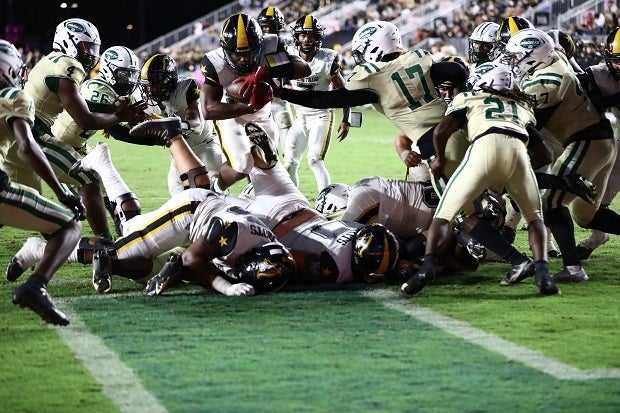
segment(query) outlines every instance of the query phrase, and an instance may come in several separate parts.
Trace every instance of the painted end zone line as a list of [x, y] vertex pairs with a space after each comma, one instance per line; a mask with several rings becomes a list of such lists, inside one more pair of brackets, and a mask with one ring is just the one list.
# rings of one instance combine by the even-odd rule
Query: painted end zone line
[[519, 346], [513, 343], [474, 327], [467, 323], [444, 316], [424, 307], [419, 306], [410, 302], [397, 292], [384, 289], [363, 291], [363, 295], [379, 302], [387, 307], [412, 316], [419, 320], [464, 340], [493, 352], [501, 354], [510, 360], [515, 360], [527, 366], [562, 380], [589, 380], [611, 378], [620, 378], [620, 369], [604, 369], [582, 370], [557, 361], [542, 354]]
[[103, 387], [103, 394], [109, 398], [122, 413], [167, 413], [166, 408], [162, 406], [158, 400], [143, 387], [139, 377], [119, 359], [117, 354], [111, 350], [102, 342], [100, 338], [92, 334], [88, 328], [73, 310], [68, 300], [55, 299], [57, 306], [65, 312], [70, 320], [70, 324], [65, 327], [53, 327], [80, 361]]

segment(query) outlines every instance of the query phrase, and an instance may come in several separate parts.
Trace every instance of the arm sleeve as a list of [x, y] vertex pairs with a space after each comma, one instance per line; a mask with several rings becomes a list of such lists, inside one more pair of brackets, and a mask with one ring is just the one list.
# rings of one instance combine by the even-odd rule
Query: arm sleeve
[[376, 103], [380, 100], [377, 92], [371, 89], [361, 89], [352, 91], [342, 88], [329, 91], [303, 91], [288, 89], [282, 89], [280, 95], [281, 98], [292, 103], [308, 107], [321, 109], [336, 108], [340, 108], [363, 105], [370, 103]]

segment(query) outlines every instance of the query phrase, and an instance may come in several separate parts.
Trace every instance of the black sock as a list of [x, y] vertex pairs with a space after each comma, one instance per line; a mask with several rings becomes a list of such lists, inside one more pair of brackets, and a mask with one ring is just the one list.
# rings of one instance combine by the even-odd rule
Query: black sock
[[517, 265], [523, 262], [525, 259], [524, 255], [520, 252], [503, 237], [498, 230], [494, 228], [485, 220], [479, 220], [469, 233], [472, 237], [483, 245], [488, 249], [512, 265]]
[[535, 268], [535, 273], [538, 274], [547, 274], [549, 273], [549, 269], [548, 262], [545, 260], [539, 260], [534, 262]]
[[28, 281], [35, 283], [42, 286], [46, 287], [48, 283], [48, 280], [41, 276], [35, 273], [34, 273], [29, 277]]
[[546, 212], [544, 217], [545, 223], [550, 229], [562, 255], [563, 262], [564, 266], [575, 265], [580, 265], [580, 261], [577, 254], [573, 220], [567, 207], [557, 207]]
[[437, 265], [437, 256], [434, 254], [428, 254], [424, 256], [423, 261], [423, 266], [427, 267], [428, 266], [436, 267]]
[[615, 234], [620, 234], [620, 215], [614, 211], [608, 208], [600, 207], [595, 214], [593, 218], [587, 226], [588, 229], [595, 229], [603, 232]]

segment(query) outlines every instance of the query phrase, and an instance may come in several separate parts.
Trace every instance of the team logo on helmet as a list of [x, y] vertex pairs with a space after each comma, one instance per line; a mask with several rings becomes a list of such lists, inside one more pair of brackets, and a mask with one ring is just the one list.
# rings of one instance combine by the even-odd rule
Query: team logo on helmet
[[494, 69], [496, 66], [493, 64], [484, 64], [479, 66], [475, 69], [474, 73], [478, 75], [482, 75], [487, 73]]
[[108, 50], [104, 55], [105, 58], [111, 61], [113, 60], [117, 60], [119, 57], [118, 53], [114, 50]]
[[523, 39], [520, 43], [520, 46], [524, 48], [525, 49], [533, 49], [538, 48], [541, 44], [541, 40], [533, 37]]
[[377, 27], [373, 26], [371, 26], [361, 32], [359, 36], [361, 38], [368, 38], [375, 34], [377, 31]]
[[70, 31], [78, 33], [82, 33], [86, 32], [86, 31], [85, 27], [81, 24], [73, 21], [68, 21], [65, 25], [66, 28]]
[[0, 43], [0, 52], [2, 52], [9, 55], [14, 55], [13, 49], [6, 43]]

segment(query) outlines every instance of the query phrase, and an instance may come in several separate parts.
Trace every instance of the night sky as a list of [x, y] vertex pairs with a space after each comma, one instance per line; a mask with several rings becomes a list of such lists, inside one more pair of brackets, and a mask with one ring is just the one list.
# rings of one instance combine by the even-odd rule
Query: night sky
[[[78, 17], [88, 20], [97, 26], [102, 40], [102, 49], [117, 44], [135, 48], [186, 23], [190, 22], [225, 4], [232, 3], [228, 0], [74, 0], [66, 3], [78, 2], [80, 7], [76, 9], [60, 9], [60, 0], [0, 0], [0, 36], [7, 38], [5, 29], [12, 24], [22, 24], [23, 33], [15, 44], [23, 46], [31, 45], [45, 51], [51, 46], [56, 25], [67, 18]], [[126, 30], [128, 23], [136, 27], [130, 31]]]

